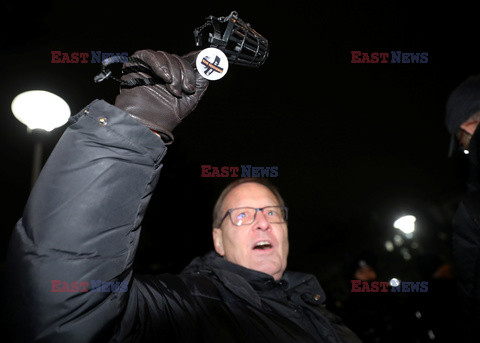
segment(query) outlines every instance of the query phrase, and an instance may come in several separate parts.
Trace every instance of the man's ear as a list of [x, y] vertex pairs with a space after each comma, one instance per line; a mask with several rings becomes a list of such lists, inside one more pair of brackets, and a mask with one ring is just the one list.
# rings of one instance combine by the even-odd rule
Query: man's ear
[[213, 228], [212, 230], [213, 242], [215, 250], [220, 256], [224, 256], [225, 253], [223, 245], [223, 231], [219, 228]]

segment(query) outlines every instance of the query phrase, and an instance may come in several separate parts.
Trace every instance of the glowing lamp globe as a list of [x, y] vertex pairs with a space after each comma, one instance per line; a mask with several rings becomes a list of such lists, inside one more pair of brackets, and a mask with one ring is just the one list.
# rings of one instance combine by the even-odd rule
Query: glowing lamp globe
[[393, 225], [394, 227], [395, 228], [405, 233], [406, 234], [410, 234], [414, 232], [415, 231], [415, 227], [416, 217], [411, 215], [406, 215], [396, 220]]
[[12, 102], [11, 107], [12, 112], [17, 119], [24, 124], [31, 130], [39, 129], [47, 131], [50, 131], [65, 124], [69, 119], [71, 112], [67, 103], [60, 97], [50, 92], [39, 90], [32, 90], [20, 94], [15, 97]]

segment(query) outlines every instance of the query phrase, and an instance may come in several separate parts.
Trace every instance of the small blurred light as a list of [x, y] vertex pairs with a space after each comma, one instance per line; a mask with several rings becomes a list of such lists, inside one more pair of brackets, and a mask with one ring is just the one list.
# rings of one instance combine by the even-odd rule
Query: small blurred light
[[402, 248], [401, 248], [400, 252], [402, 256], [405, 260], [409, 260], [411, 259], [411, 255], [409, 251], [409, 250], [404, 247]]
[[396, 220], [393, 224], [394, 228], [398, 229], [406, 234], [409, 234], [414, 232], [415, 231], [415, 227], [416, 217], [411, 215], [406, 215]]
[[400, 285], [401, 281], [400, 280], [396, 278], [392, 278], [389, 282], [389, 283], [392, 287], [396, 287]]
[[415, 315], [417, 319], [421, 319], [422, 317], [422, 316], [421, 312], [417, 311], [416, 310]]
[[392, 252], [394, 250], [394, 246], [392, 242], [390, 241], [386, 241], [385, 244], [385, 249], [390, 252]]
[[404, 242], [403, 238], [399, 235], [394, 235], [393, 240], [395, 245], [397, 246], [401, 246]]
[[31, 91], [23, 92], [14, 98], [11, 105], [11, 109], [15, 117], [24, 124], [31, 130], [38, 129], [42, 129], [46, 131], [50, 131], [65, 124], [68, 120], [71, 113], [68, 104], [60, 97], [50, 92], [39, 90], [33, 90]]
[[469, 150], [465, 149], [464, 151], [463, 149], [463, 153], [466, 155], [470, 154], [469, 153]]
[[430, 340], [434, 340], [435, 338], [435, 336], [432, 330], [428, 330], [428, 331], [427, 333]]

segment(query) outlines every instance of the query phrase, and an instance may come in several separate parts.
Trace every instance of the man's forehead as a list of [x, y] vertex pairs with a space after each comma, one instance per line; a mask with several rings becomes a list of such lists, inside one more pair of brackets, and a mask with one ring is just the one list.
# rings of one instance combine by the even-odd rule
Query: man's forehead
[[276, 197], [272, 191], [267, 187], [261, 184], [253, 182], [247, 182], [239, 185], [233, 188], [226, 196], [223, 203], [224, 207], [228, 207], [229, 208], [233, 207], [254, 206], [259, 206], [278, 205], [278, 201]]

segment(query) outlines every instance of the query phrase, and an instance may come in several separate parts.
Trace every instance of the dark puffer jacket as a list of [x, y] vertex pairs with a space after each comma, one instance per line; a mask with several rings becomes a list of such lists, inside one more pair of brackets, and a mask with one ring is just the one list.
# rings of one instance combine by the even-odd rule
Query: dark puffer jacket
[[317, 280], [311, 275], [288, 272], [277, 283], [271, 276], [227, 262], [213, 252], [194, 260], [180, 275], [134, 276], [132, 266], [140, 234], [140, 226], [147, 206], [158, 179], [162, 159], [167, 149], [156, 136], [121, 110], [97, 99], [75, 117], [49, 158], [29, 198], [23, 216], [13, 232], [8, 254], [3, 295], [4, 319], [13, 341], [66, 342], [127, 342], [131, 341], [170, 342], [358, 342], [356, 336], [322, 306], [325, 296]]
[[480, 321], [480, 129], [477, 129], [474, 134], [470, 142], [469, 167], [469, 179], [467, 185], [468, 193], [460, 203], [453, 219], [453, 225], [452, 244], [453, 250], [452, 254], [455, 267], [458, 275], [458, 279], [461, 311], [461, 317], [463, 324], [462, 330], [468, 342], [478, 342], [477, 336], [478, 324]]

